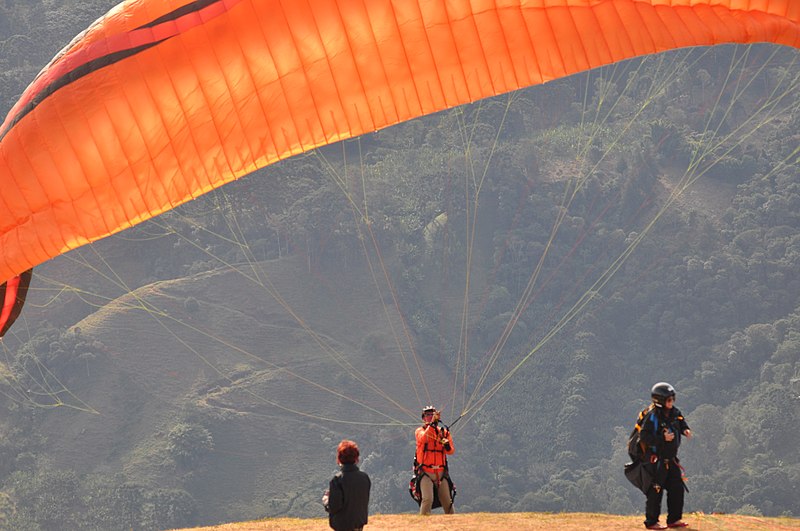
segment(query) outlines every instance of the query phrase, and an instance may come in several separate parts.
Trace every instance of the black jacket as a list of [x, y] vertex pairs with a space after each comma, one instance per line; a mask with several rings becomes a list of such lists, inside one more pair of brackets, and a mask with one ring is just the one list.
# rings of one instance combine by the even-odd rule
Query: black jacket
[[329, 487], [329, 500], [327, 509], [329, 513], [329, 526], [336, 531], [350, 531], [368, 524], [368, 507], [371, 482], [367, 474], [359, 470], [358, 466], [354, 464], [346, 464], [341, 466], [341, 471], [331, 479]]
[[[660, 459], [674, 459], [677, 455], [683, 432], [689, 428], [681, 412], [674, 407], [669, 410], [665, 408], [654, 408], [651, 414], [643, 421], [639, 439], [647, 446], [646, 458], [654, 454]], [[664, 438], [665, 431], [672, 431], [676, 437], [668, 443]]]

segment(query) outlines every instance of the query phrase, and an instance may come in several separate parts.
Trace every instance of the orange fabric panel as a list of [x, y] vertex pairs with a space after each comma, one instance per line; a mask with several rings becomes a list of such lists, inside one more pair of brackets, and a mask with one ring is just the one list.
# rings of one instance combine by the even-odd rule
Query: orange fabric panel
[[0, 280], [12, 277], [56, 255], [134, 225], [256, 169], [311, 148], [358, 135], [426, 114], [635, 56], [686, 46], [763, 42], [800, 47], [800, 1], [786, 0], [207, 0], [132, 0], [119, 5], [64, 49], [31, 84], [0, 129], [0, 204], [6, 209], [0, 221]]

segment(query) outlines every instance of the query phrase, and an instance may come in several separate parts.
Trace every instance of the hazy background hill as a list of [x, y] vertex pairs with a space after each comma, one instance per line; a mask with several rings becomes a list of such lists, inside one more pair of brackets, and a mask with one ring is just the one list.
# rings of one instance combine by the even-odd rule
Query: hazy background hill
[[[640, 512], [643, 500], [621, 475], [625, 440], [653, 382], [671, 381], [696, 436], [682, 451], [690, 483], [687, 510], [798, 516], [800, 368], [800, 219], [800, 89], [797, 51], [756, 45], [685, 51], [632, 61], [405, 124], [276, 165], [121, 234], [52, 260], [37, 269], [23, 317], [4, 340], [0, 369], [0, 527], [16, 529], [155, 529], [275, 516], [320, 516], [319, 497], [334, 469], [334, 447], [343, 436], [357, 440], [373, 482], [373, 512], [412, 512], [416, 507], [406, 493], [413, 453], [412, 434], [420, 406], [435, 402], [454, 425], [457, 453], [451, 461], [460, 511], [539, 511]], [[0, 98], [7, 110], [48, 58], [113, 2], [0, 3]]]

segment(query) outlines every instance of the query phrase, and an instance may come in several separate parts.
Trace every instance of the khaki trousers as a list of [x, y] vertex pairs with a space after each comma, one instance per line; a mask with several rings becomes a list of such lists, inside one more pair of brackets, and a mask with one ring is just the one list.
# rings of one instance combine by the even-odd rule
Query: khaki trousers
[[452, 501], [450, 497], [449, 486], [448, 482], [442, 478], [441, 479], [434, 473], [425, 472], [420, 481], [420, 487], [422, 496], [422, 500], [420, 506], [420, 515], [431, 515], [434, 494], [433, 489], [438, 482], [438, 496], [442, 506], [446, 514], [454, 514], [454, 509]]

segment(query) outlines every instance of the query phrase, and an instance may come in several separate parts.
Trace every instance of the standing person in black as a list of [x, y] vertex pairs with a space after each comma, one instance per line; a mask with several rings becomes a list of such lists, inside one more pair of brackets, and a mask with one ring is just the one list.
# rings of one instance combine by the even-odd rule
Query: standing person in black
[[[654, 406], [643, 422], [640, 434], [640, 440], [646, 446], [645, 461], [652, 470], [654, 481], [647, 493], [645, 528], [663, 530], [663, 529], [688, 527], [687, 523], [682, 521], [684, 497], [684, 486], [681, 469], [677, 455], [682, 437], [691, 438], [691, 431], [682, 414], [674, 405], [676, 394], [673, 386], [665, 382], [659, 382], [652, 387], [651, 395]], [[659, 523], [663, 490], [667, 490], [667, 505], [668, 513], [666, 527]]]
[[368, 524], [368, 507], [371, 482], [369, 476], [358, 469], [359, 449], [355, 442], [348, 440], [343, 440], [337, 447], [337, 462], [342, 469], [330, 480], [329, 487], [322, 499], [324, 507], [329, 514], [329, 526], [336, 531], [361, 531], [364, 525]]

